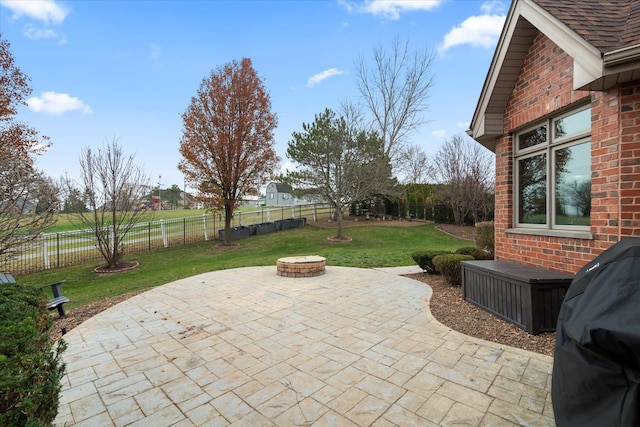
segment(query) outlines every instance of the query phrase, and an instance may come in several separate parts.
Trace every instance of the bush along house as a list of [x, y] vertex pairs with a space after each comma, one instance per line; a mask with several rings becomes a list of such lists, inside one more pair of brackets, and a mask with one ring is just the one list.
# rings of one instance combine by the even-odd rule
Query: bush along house
[[495, 258], [572, 274], [610, 246], [626, 236], [640, 236], [640, 2], [636, 0], [613, 0], [603, 1], [513, 0], [472, 120], [469, 135], [496, 154]]
[[574, 274], [595, 257], [626, 236], [640, 236], [640, 0], [570, 0], [513, 0], [476, 107], [468, 134], [495, 154], [495, 261], [466, 261], [462, 263], [463, 292], [467, 300], [485, 308], [535, 334], [555, 329], [559, 308]]

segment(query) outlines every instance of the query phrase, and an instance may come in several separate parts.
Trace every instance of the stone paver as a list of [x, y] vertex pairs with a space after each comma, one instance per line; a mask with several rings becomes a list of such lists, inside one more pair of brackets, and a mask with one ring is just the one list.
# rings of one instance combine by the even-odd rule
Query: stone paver
[[552, 358], [461, 335], [437, 322], [429, 312], [430, 287], [399, 275], [414, 272], [416, 268], [374, 269], [327, 267], [324, 275], [306, 278], [278, 277], [275, 266], [232, 269], [193, 276], [149, 290], [91, 318], [64, 336], [69, 345], [63, 357], [67, 367], [56, 425], [173, 426], [259, 426], [422, 426], [453, 425], [480, 426], [555, 426], [549, 393]]

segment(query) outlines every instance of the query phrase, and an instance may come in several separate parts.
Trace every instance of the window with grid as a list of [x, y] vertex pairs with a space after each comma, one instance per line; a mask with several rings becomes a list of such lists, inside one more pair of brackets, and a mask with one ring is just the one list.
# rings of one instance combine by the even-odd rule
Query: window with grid
[[563, 115], [550, 118], [516, 134], [514, 151], [515, 221], [516, 227], [527, 228], [588, 230], [590, 223], [591, 195], [591, 146], [590, 142], [591, 120], [591, 109], [587, 106]]

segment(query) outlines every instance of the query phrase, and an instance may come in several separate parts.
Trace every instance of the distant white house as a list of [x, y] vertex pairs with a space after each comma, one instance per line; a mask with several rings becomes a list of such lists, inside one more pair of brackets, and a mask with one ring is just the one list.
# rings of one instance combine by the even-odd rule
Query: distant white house
[[313, 203], [314, 202], [304, 199], [298, 199], [293, 196], [291, 186], [287, 184], [275, 182], [270, 182], [266, 188], [264, 205], [268, 207], [291, 206], [307, 204]]
[[37, 200], [33, 200], [17, 199], [19, 200], [11, 201], [8, 200], [4, 201], [0, 201], [0, 215], [32, 215], [36, 213], [36, 209], [38, 201]]

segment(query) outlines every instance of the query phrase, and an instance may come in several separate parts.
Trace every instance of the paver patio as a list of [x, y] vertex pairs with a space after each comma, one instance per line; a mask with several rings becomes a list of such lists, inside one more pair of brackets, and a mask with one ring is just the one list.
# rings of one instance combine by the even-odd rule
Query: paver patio
[[552, 357], [468, 337], [443, 326], [431, 316], [428, 304], [432, 289], [420, 282], [396, 275], [399, 270], [327, 267], [325, 275], [307, 278], [278, 277], [275, 266], [234, 269], [202, 274], [157, 287], [98, 314], [64, 336], [69, 346], [63, 357], [67, 367], [56, 424], [80, 426], [349, 426], [554, 426], [550, 395]]

